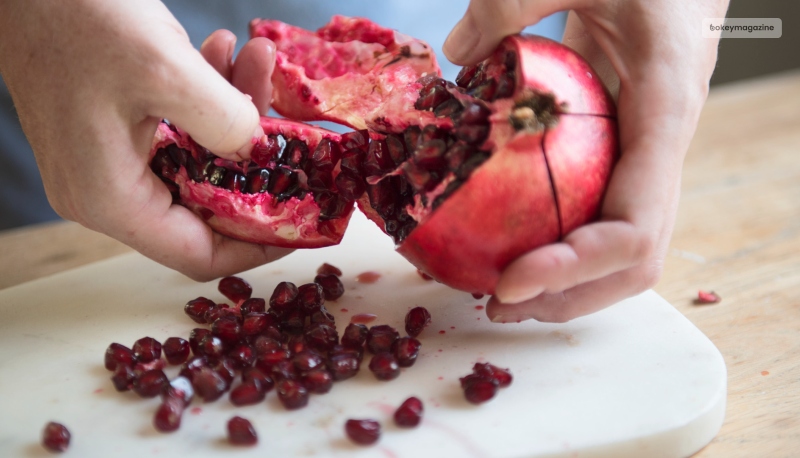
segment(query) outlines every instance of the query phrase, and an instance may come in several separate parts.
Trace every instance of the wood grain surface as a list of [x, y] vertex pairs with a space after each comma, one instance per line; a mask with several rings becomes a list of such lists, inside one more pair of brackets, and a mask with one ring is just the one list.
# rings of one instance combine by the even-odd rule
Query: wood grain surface
[[[776, 457], [800, 456], [800, 321], [800, 102], [800, 73], [796, 72], [713, 88], [686, 161], [677, 222], [663, 277], [655, 290], [695, 323], [723, 353], [729, 372], [728, 408], [725, 424], [715, 440], [695, 456], [700, 458], [769, 456]], [[64, 222], [0, 232], [0, 289], [131, 251], [122, 244], [69, 222]], [[693, 305], [698, 289], [717, 291], [723, 301], [713, 305]]]

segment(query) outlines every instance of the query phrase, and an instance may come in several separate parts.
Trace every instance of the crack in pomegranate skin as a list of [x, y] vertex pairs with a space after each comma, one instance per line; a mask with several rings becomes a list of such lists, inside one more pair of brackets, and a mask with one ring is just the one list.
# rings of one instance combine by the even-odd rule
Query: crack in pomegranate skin
[[[353, 210], [353, 203], [395, 241], [398, 252], [436, 281], [471, 293], [492, 294], [502, 269], [523, 253], [558, 240], [581, 225], [596, 219], [618, 150], [615, 104], [590, 65], [571, 49], [541, 37], [519, 35], [507, 37], [486, 61], [462, 69], [454, 83], [443, 80], [429, 45], [360, 18], [335, 17], [315, 33], [273, 20], [253, 20], [250, 25], [251, 36], [271, 38], [278, 49], [272, 80], [275, 110], [294, 121], [262, 118], [265, 136], [256, 143], [251, 161], [235, 163], [214, 157], [173, 125], [161, 124], [151, 151], [151, 167], [178, 200], [206, 220], [218, 232], [250, 242], [300, 248], [338, 244]], [[359, 130], [340, 135], [296, 121], [330, 120]]]

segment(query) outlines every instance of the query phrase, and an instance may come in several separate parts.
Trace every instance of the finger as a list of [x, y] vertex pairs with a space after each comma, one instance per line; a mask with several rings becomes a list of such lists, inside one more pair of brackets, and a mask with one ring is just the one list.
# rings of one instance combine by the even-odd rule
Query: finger
[[126, 227], [132, 227], [136, 230], [119, 231], [122, 241], [146, 256], [161, 264], [176, 270], [197, 281], [207, 281], [212, 279], [237, 273], [279, 259], [293, 250], [247, 243], [235, 240], [217, 233], [186, 208], [172, 204], [171, 195], [155, 175], [143, 176], [143, 189], [136, 191], [150, 196], [148, 200], [135, 202], [140, 207], [124, 210], [127, 214]]
[[615, 272], [627, 269], [637, 264], [650, 255], [648, 237], [642, 234], [641, 229], [623, 221], [598, 222], [584, 226], [572, 232], [560, 243], [550, 244], [525, 254], [510, 264], [503, 272], [496, 288], [496, 296], [502, 302], [510, 304], [528, 300], [543, 293], [557, 293], [582, 283], [605, 277]]
[[266, 115], [269, 111], [272, 95], [272, 86], [271, 79], [274, 67], [276, 47], [272, 41], [263, 37], [258, 37], [250, 40], [245, 44], [239, 53], [233, 66], [231, 82], [240, 91], [251, 96], [254, 104], [262, 115]]
[[255, 139], [263, 135], [258, 111], [249, 96], [242, 93], [233, 86], [210, 65], [205, 60], [201, 54], [188, 46], [174, 48], [181, 54], [172, 61], [176, 62], [170, 70], [166, 88], [153, 96], [151, 109], [154, 115], [166, 118], [189, 133], [193, 139], [219, 156], [231, 160], [238, 161], [249, 158]]
[[601, 279], [586, 283], [559, 293], [551, 294], [544, 293], [530, 300], [514, 304], [505, 304], [498, 301], [496, 297], [492, 297], [487, 303], [486, 314], [493, 322], [502, 323], [513, 323], [532, 319], [543, 322], [550, 322], [561, 323], [599, 311], [624, 299], [639, 293], [649, 288], [651, 279], [647, 271], [638, 267], [615, 273]]
[[520, 32], [527, 26], [535, 24], [545, 17], [555, 12], [582, 7], [586, 0], [472, 0], [463, 18], [456, 25], [444, 43], [443, 50], [449, 60], [458, 65], [471, 65], [488, 57], [504, 37]]
[[209, 35], [200, 47], [200, 53], [211, 66], [224, 78], [229, 81], [231, 80], [231, 74], [233, 66], [233, 57], [236, 41], [236, 36], [230, 31], [224, 29], [220, 29]]

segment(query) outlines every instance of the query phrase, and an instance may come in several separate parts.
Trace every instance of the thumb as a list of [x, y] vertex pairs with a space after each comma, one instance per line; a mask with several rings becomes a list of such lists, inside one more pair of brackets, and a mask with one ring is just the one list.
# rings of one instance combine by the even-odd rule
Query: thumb
[[158, 116], [163, 116], [188, 133], [198, 143], [207, 148], [218, 156], [236, 161], [249, 158], [255, 138], [262, 136], [259, 113], [251, 98], [234, 87], [207, 62], [197, 50], [189, 48], [181, 59], [179, 68], [174, 68], [170, 83], [162, 98], [156, 102]]
[[545, 17], [556, 12], [581, 6], [584, 0], [471, 0], [466, 13], [453, 29], [443, 45], [444, 54], [453, 63], [459, 65], [472, 65], [488, 57], [504, 37], [521, 32], [526, 27], [537, 23]]

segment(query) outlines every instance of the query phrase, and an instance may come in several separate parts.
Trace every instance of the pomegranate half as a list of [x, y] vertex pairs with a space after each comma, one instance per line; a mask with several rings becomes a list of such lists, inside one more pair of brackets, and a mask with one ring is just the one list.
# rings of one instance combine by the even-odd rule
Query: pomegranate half
[[[423, 272], [454, 288], [475, 293], [492, 293], [502, 270], [522, 253], [558, 240], [576, 228], [595, 219], [618, 152], [615, 105], [595, 72], [577, 53], [562, 45], [541, 37], [525, 35], [508, 36], [487, 60], [461, 70], [455, 84], [441, 79], [435, 55], [427, 44], [363, 19], [337, 16], [315, 33], [273, 20], [255, 20], [250, 23], [251, 35], [270, 38], [277, 46], [273, 108], [288, 119], [261, 118], [266, 135], [256, 142], [251, 160], [236, 163], [218, 158], [166, 121], [160, 125], [153, 145], [151, 167], [172, 190], [175, 201], [194, 211], [219, 232], [248, 242], [303, 248], [326, 246], [340, 242], [356, 201], [359, 208], [397, 243], [397, 250]], [[330, 120], [357, 129], [342, 135], [296, 121]]]

